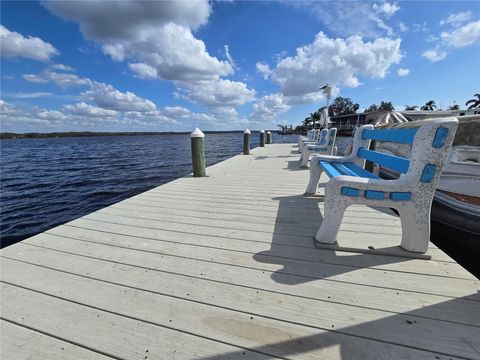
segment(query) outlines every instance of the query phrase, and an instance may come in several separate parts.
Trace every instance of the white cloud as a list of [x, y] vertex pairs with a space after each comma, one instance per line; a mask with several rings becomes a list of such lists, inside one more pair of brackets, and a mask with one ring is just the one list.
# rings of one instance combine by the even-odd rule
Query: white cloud
[[107, 117], [116, 116], [117, 112], [113, 110], [106, 109], [90, 105], [84, 102], [80, 102], [72, 105], [65, 105], [64, 108], [65, 110], [74, 115], [84, 116], [99, 117]]
[[194, 37], [191, 31], [206, 23], [211, 11], [211, 6], [207, 0], [201, 0], [192, 2], [184, 1], [125, 1], [93, 2], [88, 1], [68, 2], [48, 1], [43, 4], [55, 14], [67, 20], [72, 20], [79, 23], [81, 31], [87, 39], [94, 40], [102, 44], [102, 50], [115, 61], [123, 61], [127, 59], [132, 62], [130, 68], [140, 76], [152, 78], [155, 70], [157, 77], [167, 80], [185, 81], [213, 80], [234, 73], [233, 64], [229, 61], [220, 61], [216, 57], [210, 56], [203, 41]]
[[441, 35], [442, 40], [449, 46], [455, 48], [465, 47], [480, 42], [480, 20], [478, 21], [471, 22], [461, 27], [456, 29], [449, 33], [447, 32], [442, 32]]
[[50, 68], [52, 68], [56, 70], [64, 71], [69, 72], [75, 71], [75, 69], [73, 67], [58, 63], [56, 64], [50, 65]]
[[426, 22], [422, 22], [424, 23], [416, 23], [412, 25], [412, 31], [416, 33], [421, 32], [429, 32], [429, 29]]
[[62, 88], [66, 88], [72, 86], [87, 86], [91, 84], [91, 80], [85, 78], [81, 78], [74, 74], [62, 73], [54, 72], [49, 70], [45, 70], [38, 74], [27, 74], [23, 75], [24, 79], [30, 82], [37, 83], [48, 83], [52, 82], [61, 87]]
[[410, 29], [408, 27], [404, 22], [400, 22], [399, 25], [399, 27], [400, 31], [405, 33], [406, 32]]
[[410, 72], [410, 70], [405, 68], [400, 68], [398, 69], [397, 70], [397, 75], [403, 77], [403, 76], [407, 76]]
[[393, 35], [393, 29], [385, 21], [398, 10], [398, 5], [391, 3], [378, 4], [367, 1], [307, 1], [288, 2], [289, 5], [302, 9], [316, 17], [321, 22], [327, 26], [329, 30], [334, 32], [342, 36], [359, 35], [366, 37], [375, 37], [382, 36], [385, 32], [389, 35]]
[[30, 36], [26, 37], [16, 32], [12, 32], [2, 25], [0, 25], [0, 52], [2, 57], [10, 58], [17, 57], [21, 57], [44, 62], [49, 61], [54, 56], [59, 54], [58, 50], [49, 43], [45, 42], [39, 38]]
[[28, 93], [21, 92], [17, 93], [12, 93], [4, 94], [5, 97], [16, 99], [29, 99], [45, 97], [52, 96], [53, 94], [49, 92], [32, 92]]
[[[262, 74], [263, 78], [266, 79], [271, 75], [272, 71], [269, 66], [268, 64], [261, 62], [257, 62], [256, 64], [256, 68], [259, 73]], [[280, 58], [279, 62], [281, 60]]]
[[176, 96], [183, 98], [195, 103], [210, 107], [228, 107], [242, 105], [254, 99], [255, 95], [255, 90], [249, 89], [245, 83], [241, 82], [233, 81], [226, 79], [221, 79], [219, 80], [191, 82], [181, 82], [177, 83], [178, 86]]
[[107, 2], [93, 1], [64, 2], [60, 1], [43, 1], [42, 4], [54, 14], [66, 20], [71, 20], [79, 23], [81, 31], [87, 38], [101, 40], [135, 39], [140, 40], [144, 39], [161, 26], [171, 22], [194, 29], [206, 23], [211, 11], [211, 6], [208, 0], [186, 1], [143, 1], [111, 0]]
[[400, 49], [401, 39], [378, 38], [372, 42], [364, 42], [360, 36], [352, 36], [346, 39], [336, 39], [328, 38], [322, 31], [316, 35], [314, 42], [297, 49], [295, 56], [286, 58], [280, 61], [272, 71], [271, 76], [272, 81], [279, 85], [281, 91], [284, 96], [289, 97], [289, 103], [315, 101], [321, 98], [318, 87], [326, 83], [330, 83], [339, 86], [356, 87], [360, 85], [359, 76], [370, 78], [383, 78], [391, 66], [400, 62], [402, 55]]
[[233, 68], [236, 68], [236, 64], [233, 58], [230, 53], [229, 47], [228, 45], [224, 45], [224, 47], [225, 55], [228, 61]]
[[446, 52], [436, 49], [429, 49], [422, 53], [422, 56], [431, 61], [432, 62], [437, 62], [442, 60], [446, 58], [447, 55]]
[[191, 115], [192, 114], [190, 110], [184, 107], [179, 106], [169, 107], [167, 105], [161, 113], [167, 117], [174, 119], [184, 119]]
[[374, 10], [378, 13], [380, 13], [386, 15], [387, 17], [391, 17], [394, 13], [401, 9], [400, 8], [397, 4], [393, 3], [383, 2], [385, 3], [377, 4], [375, 3], [373, 6]]
[[441, 26], [442, 25], [450, 25], [456, 27], [460, 26], [462, 24], [471, 19], [472, 15], [472, 11], [465, 11], [467, 12], [463, 12], [449, 15], [446, 19], [440, 21]]
[[94, 102], [98, 106], [105, 109], [124, 111], [136, 111], [143, 112], [157, 110], [156, 106], [152, 101], [141, 98], [131, 92], [122, 92], [116, 89], [111, 85], [97, 82], [93, 82], [89, 89], [81, 94], [84, 98]]
[[140, 77], [143, 78], [149, 79], [153, 79], [157, 77], [158, 75], [156, 69], [144, 63], [132, 63], [128, 65], [131, 71], [132, 71]]
[[251, 116], [252, 119], [257, 120], [269, 120], [273, 119], [280, 113], [287, 111], [291, 107], [285, 103], [285, 99], [283, 95], [278, 93], [266, 95], [256, 101], [252, 106], [254, 110]]

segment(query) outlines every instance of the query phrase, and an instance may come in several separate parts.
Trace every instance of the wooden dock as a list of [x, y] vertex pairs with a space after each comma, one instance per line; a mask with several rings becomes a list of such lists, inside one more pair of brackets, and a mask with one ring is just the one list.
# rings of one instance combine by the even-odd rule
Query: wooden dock
[[[321, 222], [322, 197], [303, 197], [309, 173], [299, 168], [298, 155], [291, 144], [275, 144], [253, 150], [250, 156], [237, 156], [208, 168], [206, 178], [184, 177], [1, 250], [1, 359], [273, 359], [480, 359], [480, 282], [431, 243], [432, 260], [315, 249], [311, 238]], [[352, 247], [387, 249], [399, 244], [400, 228], [399, 219], [388, 211], [353, 205], [347, 211], [338, 240]]]

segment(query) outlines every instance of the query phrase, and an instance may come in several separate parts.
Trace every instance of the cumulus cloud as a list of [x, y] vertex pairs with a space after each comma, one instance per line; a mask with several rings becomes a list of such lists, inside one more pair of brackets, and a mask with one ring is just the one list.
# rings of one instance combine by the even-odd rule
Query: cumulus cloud
[[480, 20], [478, 21], [471, 22], [461, 27], [456, 29], [451, 32], [441, 32], [441, 39], [449, 46], [455, 48], [465, 47], [480, 42]]
[[[268, 64], [261, 62], [257, 62], [256, 64], [256, 68], [259, 73], [262, 74], [263, 78], [266, 79], [271, 75], [272, 71], [269, 66]], [[279, 61], [281, 60], [280, 58]]]
[[454, 14], [450, 14], [447, 18], [440, 21], [441, 26], [442, 25], [450, 25], [456, 27], [460, 26], [462, 24], [471, 19], [472, 15], [472, 11], [465, 11], [467, 12], [463, 12]]
[[221, 79], [219, 80], [191, 82], [183, 82], [177, 83], [178, 87], [176, 94], [176, 96], [198, 104], [210, 107], [229, 107], [241, 105], [254, 99], [255, 97], [255, 90], [249, 89], [245, 83], [241, 82], [233, 81], [226, 79]]
[[290, 106], [286, 104], [285, 99], [283, 95], [279, 93], [274, 94], [266, 95], [257, 100], [252, 106], [254, 111], [250, 117], [254, 120], [270, 120], [275, 118], [279, 114], [288, 110]]
[[6, 97], [16, 99], [29, 99], [45, 97], [52, 96], [53, 94], [49, 92], [32, 92], [28, 93], [21, 92], [17, 93], [8, 93], [3, 95]]
[[101, 108], [122, 111], [136, 111], [143, 112], [157, 110], [156, 105], [151, 101], [142, 98], [129, 91], [123, 92], [116, 89], [111, 85], [98, 82], [93, 82], [90, 88], [81, 94], [86, 99], [91, 101]]
[[321, 32], [316, 35], [314, 42], [296, 50], [296, 55], [282, 59], [271, 72], [270, 79], [279, 86], [283, 95], [289, 98], [288, 103], [317, 101], [321, 96], [318, 87], [326, 83], [334, 84], [338, 86], [355, 87], [360, 85], [359, 77], [378, 78], [383, 78], [391, 66], [400, 62], [402, 55], [400, 49], [401, 39], [378, 38], [372, 42], [365, 42], [360, 36], [354, 36], [344, 39], [331, 39]]
[[30, 36], [26, 37], [16, 32], [9, 31], [5, 26], [0, 25], [0, 52], [2, 57], [10, 58], [21, 57], [44, 62], [49, 61], [54, 56], [59, 54], [58, 50], [50, 44], [37, 37]]
[[212, 56], [207, 52], [204, 42], [198, 39], [192, 34], [192, 30], [207, 22], [211, 7], [207, 0], [191, 2], [183, 1], [120, 1], [98, 2], [89, 1], [77, 2], [66, 2], [48, 1], [43, 4], [55, 14], [67, 20], [72, 20], [78, 23], [82, 32], [86, 38], [101, 43], [103, 52], [116, 61], [131, 60], [130, 69], [140, 76], [151, 78], [155, 76], [166, 80], [185, 81], [213, 80], [233, 73], [233, 61], [222, 61]]
[[431, 62], [435, 62], [440, 61], [446, 58], [447, 55], [446, 52], [440, 50], [434, 49], [429, 49], [422, 53], [422, 56], [431, 61]]
[[405, 33], [406, 32], [410, 29], [408, 27], [404, 22], [400, 22], [399, 25], [399, 27], [400, 31]]
[[403, 77], [403, 76], [407, 76], [410, 72], [410, 70], [405, 68], [400, 68], [398, 69], [397, 70], [397, 75]]
[[158, 76], [157, 71], [155, 68], [144, 63], [130, 63], [129, 66], [130, 70], [140, 77], [142, 78], [151, 79], [155, 78]]
[[64, 73], [60, 73], [52, 71], [47, 69], [38, 74], [27, 74], [23, 75], [23, 78], [28, 81], [34, 83], [54, 83], [62, 88], [65, 88], [73, 86], [86, 86], [91, 85], [92, 81], [87, 78], [81, 78], [74, 74]]
[[61, 71], [71, 72], [76, 70], [73, 67], [58, 63], [56, 64], [54, 64], [50, 65], [50, 68]]
[[105, 40], [140, 40], [144, 39], [156, 31], [158, 27], [172, 22], [189, 28], [195, 29], [206, 23], [211, 11], [211, 6], [208, 0], [186, 1], [141, 1], [112, 0], [108, 1], [79, 1], [75, 2], [43, 1], [43, 5], [54, 14], [64, 19], [79, 23], [82, 32], [88, 39]]
[[[439, 61], [445, 59], [449, 51], [456, 48], [461, 48], [480, 43], [480, 20], [473, 21], [465, 25], [454, 28], [450, 31], [445, 31], [441, 33], [439, 37], [432, 37], [432, 42], [436, 43], [435, 48], [429, 49], [422, 53], [422, 56], [433, 62]], [[458, 24], [458, 17], [451, 20], [450, 24]], [[466, 14], [462, 18], [467, 19]], [[456, 14], [459, 15], [466, 13]], [[446, 22], [450, 17], [445, 20]]]
[[65, 110], [74, 115], [86, 116], [99, 117], [107, 117], [116, 116], [117, 112], [113, 110], [106, 109], [90, 105], [83, 102], [71, 105], [65, 105], [64, 108]]

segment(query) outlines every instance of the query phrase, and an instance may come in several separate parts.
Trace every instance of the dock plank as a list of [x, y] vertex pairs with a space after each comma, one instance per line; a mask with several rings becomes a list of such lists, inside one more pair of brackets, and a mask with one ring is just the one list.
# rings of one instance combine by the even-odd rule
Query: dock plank
[[[257, 293], [270, 292], [321, 301], [325, 301], [400, 314], [416, 310], [416, 316], [418, 316], [476, 326], [480, 323], [480, 304], [468, 300], [468, 296], [456, 299], [455, 303], [450, 303], [451, 297], [365, 286], [356, 284], [347, 284], [333, 281], [307, 282], [304, 278], [292, 275], [278, 274], [277, 282], [270, 277], [262, 278], [262, 271], [184, 258], [162, 255], [161, 261], [149, 261], [153, 256], [129, 253], [129, 264], [116, 261], [117, 257], [100, 259], [87, 255], [56, 250], [22, 243], [23, 246], [10, 247], [3, 257], [31, 264], [111, 281], [115, 279], [116, 274], [121, 274], [121, 281], [132, 286], [142, 286], [154, 284], [151, 272], [176, 276], [187, 277], [193, 283], [197, 280], [231, 285], [241, 288], [231, 293], [243, 292], [243, 288], [254, 290]], [[449, 303], [449, 307], [439, 308], [440, 303]], [[382, 301], [385, 297], [396, 300], [388, 302]], [[126, 249], [118, 252], [126, 253]], [[55, 262], [50, 261], [54, 256]], [[172, 291], [177, 290], [173, 286]], [[163, 283], [158, 281], [159, 286]]]
[[[251, 156], [237, 156], [208, 168], [205, 179], [186, 176], [0, 250], [2, 313], [2, 326], [12, 330], [2, 334], [2, 357], [11, 358], [15, 348], [31, 339], [33, 345], [24, 343], [20, 358], [63, 358], [57, 349], [64, 343], [65, 358], [180, 359], [236, 359], [240, 358], [325, 359], [359, 358], [370, 359], [480, 359], [480, 282], [433, 244], [429, 250], [431, 261], [389, 256], [315, 249], [311, 239], [321, 221], [323, 209], [322, 183], [317, 197], [303, 197], [309, 171], [300, 169], [298, 158], [290, 144], [278, 144], [252, 150]], [[387, 209], [353, 206], [346, 211], [339, 236], [343, 244], [382, 247], [398, 246], [401, 234], [400, 219]]]

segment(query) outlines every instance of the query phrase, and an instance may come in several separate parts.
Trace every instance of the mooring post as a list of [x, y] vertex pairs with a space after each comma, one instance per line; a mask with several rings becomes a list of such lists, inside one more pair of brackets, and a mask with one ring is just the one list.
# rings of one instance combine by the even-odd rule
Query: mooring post
[[262, 130], [260, 132], [260, 147], [264, 147], [265, 145], [265, 132], [266, 131]]
[[270, 131], [269, 130], [266, 134], [266, 140], [267, 138], [266, 143], [268, 144], [272, 144], [272, 135]]
[[190, 134], [191, 140], [192, 163], [193, 169], [193, 177], [203, 177], [206, 175], [205, 168], [205, 147], [204, 140], [205, 136], [203, 132], [199, 128], [195, 128], [195, 130]]
[[246, 129], [243, 134], [243, 154], [246, 155], [250, 155], [250, 135], [251, 133], [249, 129]]

